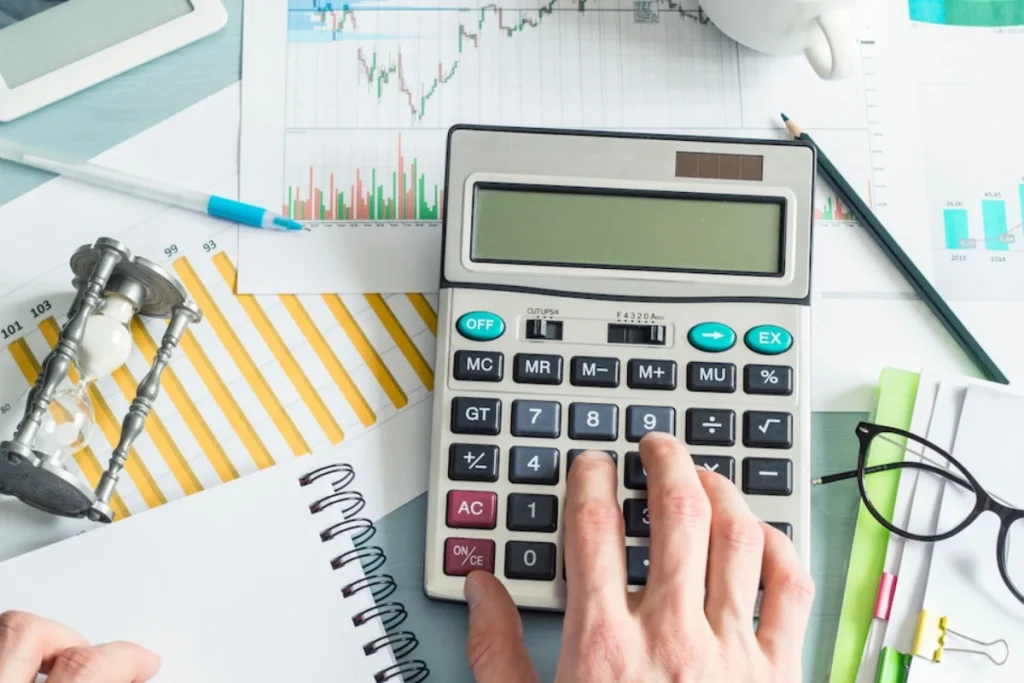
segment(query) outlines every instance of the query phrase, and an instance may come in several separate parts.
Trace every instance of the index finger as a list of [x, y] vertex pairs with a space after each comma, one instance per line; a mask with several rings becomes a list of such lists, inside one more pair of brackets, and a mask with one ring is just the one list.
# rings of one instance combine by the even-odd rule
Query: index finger
[[48, 671], [57, 655], [69, 648], [88, 645], [85, 638], [71, 629], [59, 623], [23, 611], [8, 611], [0, 615], [0, 683], [26, 683], [35, 680], [38, 673]]
[[617, 501], [617, 468], [608, 454], [603, 451], [586, 451], [573, 459], [567, 478], [565, 509], [565, 563], [567, 583], [567, 619], [592, 610], [604, 611], [609, 609], [627, 611], [626, 593], [625, 544], [623, 516]]

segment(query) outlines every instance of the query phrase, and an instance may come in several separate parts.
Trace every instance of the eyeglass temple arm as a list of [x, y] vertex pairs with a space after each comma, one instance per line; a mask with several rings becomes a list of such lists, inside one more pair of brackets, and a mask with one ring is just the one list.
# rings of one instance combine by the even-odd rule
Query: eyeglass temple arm
[[[869, 467], [865, 470], [865, 474], [870, 474], [897, 469], [914, 468], [927, 471], [940, 476], [952, 482], [971, 490], [973, 489], [969, 482], [945, 469], [926, 463], [907, 461], [902, 461]], [[813, 486], [822, 485], [858, 477], [858, 469], [829, 475], [811, 480]]]

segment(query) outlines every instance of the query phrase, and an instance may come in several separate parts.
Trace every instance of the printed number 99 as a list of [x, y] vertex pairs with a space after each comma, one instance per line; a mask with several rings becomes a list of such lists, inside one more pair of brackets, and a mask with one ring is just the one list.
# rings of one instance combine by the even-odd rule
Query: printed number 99
[[171, 244], [164, 249], [165, 256], [169, 258], [178, 253], [178, 246], [174, 244]]

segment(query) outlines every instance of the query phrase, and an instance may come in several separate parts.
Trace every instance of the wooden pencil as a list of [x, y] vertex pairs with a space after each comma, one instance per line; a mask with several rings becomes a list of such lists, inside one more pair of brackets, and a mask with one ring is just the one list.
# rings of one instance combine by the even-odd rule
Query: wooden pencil
[[793, 138], [807, 141], [815, 147], [819, 170], [831, 187], [886, 255], [907, 280], [915, 291], [988, 380], [1009, 385], [1008, 379], [928, 280], [885, 228], [875, 214], [864, 202], [815, 141], [786, 115], [781, 114], [787, 129]]

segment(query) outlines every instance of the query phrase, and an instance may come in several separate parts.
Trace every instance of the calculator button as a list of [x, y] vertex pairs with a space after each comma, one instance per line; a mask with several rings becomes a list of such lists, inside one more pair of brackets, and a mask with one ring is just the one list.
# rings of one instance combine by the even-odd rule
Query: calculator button
[[625, 525], [625, 535], [632, 537], [649, 537], [650, 533], [650, 526], [647, 499], [628, 499], [624, 501], [623, 508]]
[[602, 450], [609, 455], [612, 461], [617, 464], [617, 452], [612, 450], [600, 449], [584, 449], [581, 448], [577, 449], [570, 449], [567, 453], [567, 460], [566, 471], [568, 472], [575, 458], [587, 450]]
[[456, 323], [456, 330], [464, 337], [476, 341], [489, 341], [499, 337], [504, 333], [505, 325], [503, 319], [493, 313], [486, 311], [475, 311], [466, 313], [459, 317]]
[[495, 445], [483, 444], [456, 444], [451, 445], [449, 449], [449, 479], [463, 481], [478, 481], [495, 482], [498, 478], [499, 447]]
[[688, 444], [701, 445], [732, 446], [735, 442], [735, 414], [733, 410], [710, 409], [688, 409], [686, 415], [686, 440]]
[[503, 378], [503, 353], [497, 352], [460, 350], [455, 353], [453, 377], [457, 380], [498, 382]]
[[558, 511], [558, 498], [553, 495], [513, 493], [508, 495], [507, 506], [507, 529], [514, 531], [553, 532], [557, 530]]
[[788, 449], [792, 447], [792, 414], [783, 412], [747, 411], [744, 415], [744, 434], [743, 439], [744, 445], [751, 447], [774, 448]]
[[744, 369], [744, 391], [749, 394], [784, 395], [791, 395], [793, 390], [793, 370], [790, 366], [768, 365], [747, 365]]
[[664, 432], [675, 435], [675, 409], [671, 407], [655, 406], [629, 406], [626, 411], [626, 440], [637, 443], [647, 433], [653, 431]]
[[792, 335], [784, 328], [774, 325], [759, 325], [748, 330], [744, 338], [746, 346], [754, 352], [767, 355], [774, 355], [782, 353], [790, 349], [792, 345]]
[[513, 378], [516, 383], [545, 384], [560, 384], [562, 380], [562, 367], [563, 361], [561, 357], [556, 355], [530, 354], [519, 353], [515, 355]]
[[469, 491], [453, 490], [448, 492], [447, 519], [448, 527], [459, 528], [474, 528], [491, 529], [495, 528], [497, 499], [497, 493], [485, 491]]
[[571, 383], [576, 386], [607, 387], [617, 387], [619, 383], [619, 359], [611, 357], [577, 356], [572, 358], [570, 378]]
[[635, 451], [631, 451], [626, 454], [626, 458], [624, 470], [624, 484], [625, 488], [633, 490], [646, 490], [647, 480], [647, 476], [639, 453]]
[[733, 393], [736, 389], [736, 366], [731, 363], [714, 363], [690, 362], [687, 367], [687, 390], [697, 392]]
[[445, 542], [444, 557], [444, 573], [453, 576], [464, 576], [473, 571], [481, 570], [493, 573], [494, 567], [495, 543], [491, 540], [476, 538], [447, 538]]
[[727, 456], [697, 455], [693, 455], [692, 457], [696, 466], [718, 473], [726, 477], [731, 481], [735, 481], [735, 463], [734, 458]]
[[555, 577], [556, 553], [555, 544], [540, 542], [508, 541], [505, 547], [505, 564], [504, 571], [506, 578], [525, 580], [552, 581]]
[[775, 528], [784, 533], [792, 540], [792, 525], [788, 523], [782, 522], [768, 522], [769, 525]]
[[649, 567], [649, 548], [646, 546], [627, 546], [626, 553], [627, 583], [631, 585], [642, 585], [646, 584]]
[[573, 439], [606, 440], [610, 441], [618, 439], [618, 406], [611, 404], [585, 403], [572, 403], [570, 407], [569, 424], [569, 436]]
[[627, 383], [630, 388], [645, 389], [671, 390], [676, 388], [677, 378], [677, 365], [675, 361], [664, 360], [631, 359], [628, 364]]
[[515, 400], [512, 404], [511, 430], [513, 435], [530, 437], [555, 438], [560, 435], [561, 417], [561, 407], [560, 403], [553, 401]]
[[530, 339], [561, 340], [563, 332], [563, 322], [559, 321], [542, 319], [532, 319], [527, 321], [525, 338]]
[[789, 459], [769, 458], [745, 458], [743, 462], [743, 489], [746, 494], [779, 495], [785, 496], [792, 494], [792, 463]]
[[489, 435], [496, 435], [500, 432], [501, 406], [499, 399], [470, 397], [455, 397], [452, 402], [451, 431], [457, 433]]
[[709, 352], [723, 352], [733, 347], [736, 341], [736, 333], [727, 325], [717, 322], [703, 322], [692, 327], [688, 333], [688, 340], [691, 345], [699, 350]]
[[555, 448], [514, 446], [510, 449], [509, 482], [516, 483], [547, 485], [556, 485], [559, 480], [559, 450]]

